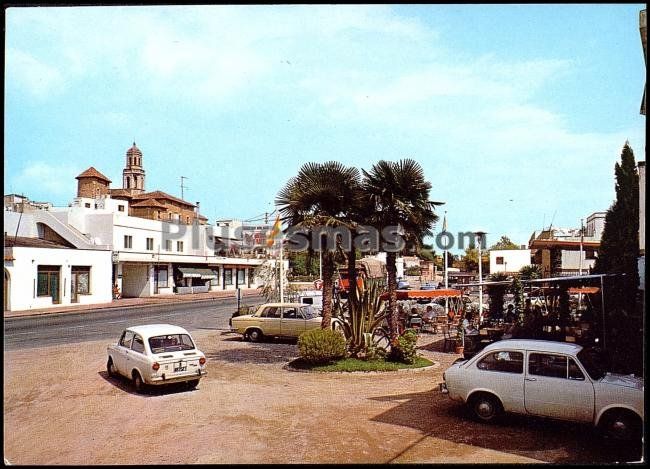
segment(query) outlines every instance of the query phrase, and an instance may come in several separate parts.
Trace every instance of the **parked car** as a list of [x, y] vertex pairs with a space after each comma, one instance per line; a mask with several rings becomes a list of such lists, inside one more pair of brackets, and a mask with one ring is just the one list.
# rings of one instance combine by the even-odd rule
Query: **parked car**
[[465, 403], [478, 421], [490, 422], [503, 412], [509, 412], [581, 422], [588, 422], [600, 428], [608, 436], [624, 439], [640, 438], [644, 416], [644, 379], [633, 375], [621, 375], [604, 371], [596, 351], [577, 344], [536, 340], [511, 339], [491, 343], [469, 360], [459, 359], [444, 372], [440, 390], [453, 400]]
[[420, 288], [422, 290], [435, 290], [437, 286], [432, 283], [423, 283]]
[[132, 380], [135, 388], [139, 393], [148, 385], [163, 385], [180, 382], [186, 382], [191, 389], [198, 385], [201, 378], [207, 374], [205, 355], [197, 348], [190, 334], [182, 327], [166, 324], [151, 324], [129, 327], [124, 330], [116, 344], [112, 344], [107, 347], [108, 356], [107, 369], [109, 376], [115, 377], [120, 375]]
[[230, 321], [231, 331], [242, 334], [245, 340], [256, 342], [262, 340], [264, 336], [297, 338], [302, 333], [308, 330], [321, 327], [322, 318], [317, 310], [310, 305], [298, 303], [267, 303], [262, 305], [252, 314], [232, 317]]
[[410, 285], [409, 281], [405, 280], [399, 280], [397, 284], [397, 289], [400, 290], [406, 290], [410, 289]]

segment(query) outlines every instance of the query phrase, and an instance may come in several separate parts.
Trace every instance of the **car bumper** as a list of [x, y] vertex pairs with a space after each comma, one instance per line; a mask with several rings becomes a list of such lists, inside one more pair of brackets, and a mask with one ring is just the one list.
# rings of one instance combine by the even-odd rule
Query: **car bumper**
[[197, 372], [192, 373], [188, 374], [172, 376], [170, 377], [165, 375], [164, 373], [160, 376], [152, 377], [147, 384], [156, 385], [160, 385], [178, 382], [189, 381], [200, 379], [207, 375], [207, 371], [201, 370], [197, 370]]

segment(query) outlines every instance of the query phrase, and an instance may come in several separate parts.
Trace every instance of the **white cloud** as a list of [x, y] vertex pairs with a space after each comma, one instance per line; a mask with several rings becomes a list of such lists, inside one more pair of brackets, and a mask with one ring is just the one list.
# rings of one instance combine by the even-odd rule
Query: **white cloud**
[[51, 164], [47, 162], [39, 161], [35, 161], [29, 163], [15, 176], [11, 185], [16, 188], [35, 187], [39, 188], [39, 194], [25, 194], [28, 196], [35, 199], [47, 193], [57, 196], [69, 196], [71, 193], [71, 186], [75, 181], [75, 177], [81, 172], [70, 166], [59, 164]]
[[56, 94], [60, 93], [65, 85], [64, 75], [55, 67], [39, 60], [30, 54], [14, 48], [8, 47], [6, 51], [5, 59], [6, 63], [6, 74], [5, 79], [7, 84], [13, 87], [26, 90], [30, 94], [37, 97], [42, 98], [52, 94]]

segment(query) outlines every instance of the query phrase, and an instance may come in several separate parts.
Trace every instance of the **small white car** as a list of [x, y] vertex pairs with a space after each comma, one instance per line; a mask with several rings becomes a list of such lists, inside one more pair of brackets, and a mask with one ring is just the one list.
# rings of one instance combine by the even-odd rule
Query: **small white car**
[[140, 392], [148, 385], [162, 385], [179, 382], [186, 382], [191, 389], [198, 385], [201, 378], [207, 374], [205, 355], [196, 347], [190, 334], [182, 327], [166, 324], [151, 324], [146, 325], [127, 327], [122, 333], [117, 343], [109, 345], [107, 349], [108, 354], [107, 369], [109, 376], [114, 377], [120, 375], [132, 380], [136, 390]]
[[489, 345], [469, 360], [459, 359], [443, 373], [444, 382], [439, 384], [440, 391], [452, 399], [467, 404], [476, 419], [485, 422], [492, 421], [502, 412], [508, 412], [581, 422], [591, 423], [603, 430], [606, 435], [621, 439], [641, 438], [644, 418], [644, 379], [633, 375], [622, 375], [605, 372], [599, 363], [597, 354], [592, 350], [576, 344], [538, 340], [512, 340], [499, 341]]

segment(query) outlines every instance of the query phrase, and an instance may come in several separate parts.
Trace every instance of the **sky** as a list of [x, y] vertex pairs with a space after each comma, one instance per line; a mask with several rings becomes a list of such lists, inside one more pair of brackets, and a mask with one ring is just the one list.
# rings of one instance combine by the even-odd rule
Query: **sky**
[[121, 188], [126, 152], [135, 141], [142, 152], [147, 191], [160, 190], [196, 203], [212, 225], [218, 219], [262, 220], [264, 212], [273, 212], [276, 194], [304, 163], [335, 160], [368, 171], [377, 161], [411, 158], [419, 162], [432, 185], [430, 199], [446, 203], [436, 209], [440, 219], [433, 232], [440, 233], [444, 216], [450, 233], [485, 230], [488, 246], [504, 235], [518, 244], [527, 244], [532, 232], [549, 226], [575, 228], [593, 212], [606, 211], [614, 200], [614, 167], [627, 140], [639, 162], [645, 159], [645, 117], [639, 113], [646, 73], [639, 31], [639, 13], [646, 4], [544, 4], [384, 5], [314, 5], [14, 7], [6, 10], [5, 67], [4, 193], [23, 194], [31, 199], [66, 207], [76, 195], [77, 175], [92, 166], [112, 180], [111, 188]]

